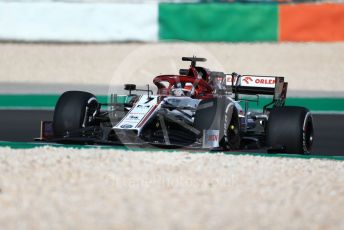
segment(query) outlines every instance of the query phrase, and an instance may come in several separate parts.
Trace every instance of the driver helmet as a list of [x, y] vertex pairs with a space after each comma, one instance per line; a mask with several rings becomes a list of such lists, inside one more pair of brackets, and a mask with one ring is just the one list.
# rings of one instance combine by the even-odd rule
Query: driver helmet
[[187, 96], [191, 96], [191, 92], [193, 87], [193, 84], [191, 83], [186, 83], [183, 89], [184, 94]]

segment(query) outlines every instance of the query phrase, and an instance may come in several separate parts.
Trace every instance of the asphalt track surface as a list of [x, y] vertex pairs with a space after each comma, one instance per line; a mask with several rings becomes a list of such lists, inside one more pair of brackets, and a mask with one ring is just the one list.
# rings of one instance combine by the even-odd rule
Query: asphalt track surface
[[[0, 141], [32, 142], [34, 138], [39, 137], [40, 127], [40, 120], [52, 120], [53, 115], [53, 111], [49, 110], [0, 110]], [[313, 114], [315, 133], [312, 154], [317, 155], [330, 155], [334, 156], [337, 155], [344, 156], [344, 115], [336, 114]]]

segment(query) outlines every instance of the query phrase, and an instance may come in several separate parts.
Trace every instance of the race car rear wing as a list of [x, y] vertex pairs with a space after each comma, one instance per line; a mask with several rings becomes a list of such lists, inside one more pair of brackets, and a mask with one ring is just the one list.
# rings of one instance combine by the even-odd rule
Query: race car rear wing
[[284, 81], [284, 77], [269, 76], [247, 75], [238, 75], [234, 73], [226, 76], [226, 86], [231, 88], [231, 89], [237, 99], [239, 94], [254, 95], [273, 95], [273, 101], [271, 104], [279, 105], [280, 104], [284, 104], [286, 98], [288, 83]]

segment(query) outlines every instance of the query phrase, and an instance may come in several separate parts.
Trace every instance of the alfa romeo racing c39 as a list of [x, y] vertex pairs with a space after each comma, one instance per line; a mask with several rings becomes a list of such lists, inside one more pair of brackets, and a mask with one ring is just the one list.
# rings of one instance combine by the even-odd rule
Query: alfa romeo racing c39
[[[178, 74], [156, 76], [153, 80], [156, 90], [155, 94], [148, 85], [146, 89], [139, 89], [133, 84], [127, 84], [123, 87], [129, 94], [120, 96], [113, 92], [107, 102], [100, 102], [92, 93], [79, 91], [67, 91], [61, 95], [55, 107], [53, 120], [42, 122], [41, 136], [40, 140], [63, 143], [140, 146], [155, 146], [163, 148], [184, 148], [226, 151], [230, 150], [263, 149], [272, 152], [280, 152], [306, 154], [310, 153], [313, 141], [313, 122], [311, 112], [304, 107], [290, 106], [285, 105], [288, 83], [284, 81], [284, 77], [275, 76], [241, 75], [233, 72], [229, 74], [198, 66], [197, 63], [206, 61], [206, 58], [188, 57], [182, 57], [183, 61], [191, 62], [189, 69], [180, 69]], [[259, 103], [261, 97], [268, 97], [272, 100], [260, 108], [250, 109], [251, 103]]]

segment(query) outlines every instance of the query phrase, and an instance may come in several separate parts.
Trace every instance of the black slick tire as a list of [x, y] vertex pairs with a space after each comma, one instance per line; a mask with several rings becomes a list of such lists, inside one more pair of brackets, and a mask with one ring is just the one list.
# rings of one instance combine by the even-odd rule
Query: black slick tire
[[287, 106], [283, 107], [279, 107], [273, 108], [270, 112], [266, 131], [267, 135], [266, 137], [267, 145], [272, 153], [281, 150], [283, 152], [297, 154], [310, 154], [312, 146], [314, 133], [313, 122], [312, 117], [308, 109], [303, 107], [293, 106]]
[[79, 91], [67, 91], [60, 96], [55, 107], [53, 121], [53, 128], [55, 137], [61, 137], [65, 135], [69, 132], [83, 128], [89, 125], [91, 121], [88, 118], [88, 116], [95, 112], [98, 107], [98, 103], [96, 97], [92, 94], [87, 92]]

